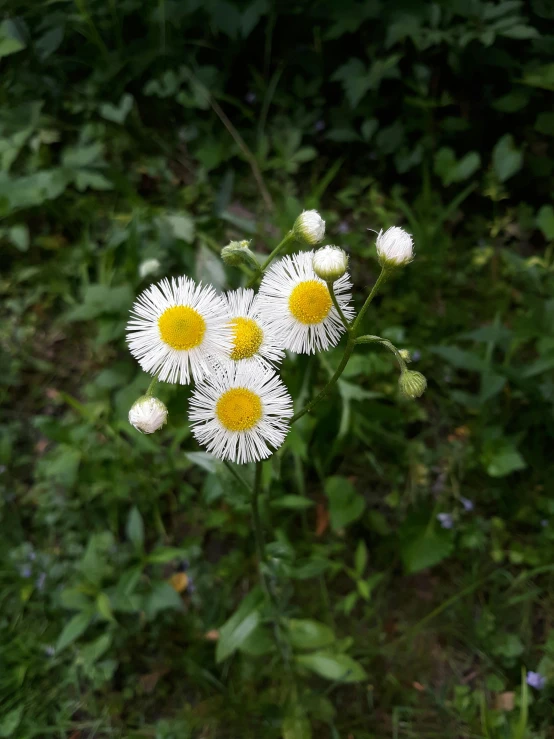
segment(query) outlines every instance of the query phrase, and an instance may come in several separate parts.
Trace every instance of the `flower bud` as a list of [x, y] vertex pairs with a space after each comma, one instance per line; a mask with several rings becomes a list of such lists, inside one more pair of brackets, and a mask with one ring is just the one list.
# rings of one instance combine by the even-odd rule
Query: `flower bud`
[[426, 378], [420, 372], [412, 370], [404, 370], [401, 374], [399, 380], [399, 388], [403, 395], [413, 399], [421, 396], [424, 392], [427, 386]]
[[142, 280], [149, 275], [154, 274], [160, 269], [160, 263], [158, 259], [152, 258], [153, 259], [148, 259], [142, 262], [139, 267], [139, 275]]
[[168, 412], [164, 403], [157, 398], [144, 395], [134, 403], [129, 412], [129, 422], [139, 431], [146, 434], [152, 433], [158, 430], [166, 423]]
[[237, 266], [244, 264], [251, 267], [258, 268], [258, 263], [254, 254], [250, 251], [249, 247], [250, 241], [246, 240], [240, 241], [233, 241], [223, 248], [221, 252], [221, 257], [225, 264], [229, 266]]
[[321, 242], [325, 234], [325, 222], [316, 210], [309, 210], [301, 213], [296, 220], [293, 227], [293, 233], [298, 240], [303, 241], [312, 246]]
[[381, 266], [385, 268], [397, 267], [406, 265], [413, 260], [413, 241], [412, 236], [400, 227], [391, 227], [384, 232], [381, 230], [377, 236], [376, 243], [378, 256]]
[[328, 283], [332, 283], [339, 279], [346, 273], [348, 266], [348, 257], [344, 251], [338, 246], [328, 245], [317, 250], [314, 255], [313, 260], [313, 268], [316, 275]]
[[405, 349], [400, 349], [399, 352], [400, 357], [406, 362], [408, 363], [412, 361], [412, 359], [411, 355], [409, 351]]

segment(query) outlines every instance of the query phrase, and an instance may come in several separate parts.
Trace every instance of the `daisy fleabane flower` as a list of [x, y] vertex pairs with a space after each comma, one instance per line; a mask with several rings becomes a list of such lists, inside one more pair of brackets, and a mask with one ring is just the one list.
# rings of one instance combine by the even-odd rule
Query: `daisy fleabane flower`
[[257, 307], [259, 301], [253, 290], [241, 288], [226, 293], [223, 298], [227, 306], [226, 311], [232, 333], [232, 345], [226, 356], [227, 363], [258, 364], [269, 367], [271, 363], [279, 363], [284, 357], [284, 351], [275, 338], [273, 333], [260, 315]]
[[185, 276], [174, 279], [164, 279], [156, 285], [152, 285], [138, 297], [131, 311], [131, 319], [127, 326], [127, 342], [131, 352], [145, 371], [158, 376], [158, 380], [172, 383], [189, 384], [191, 378], [196, 382], [212, 371], [211, 359], [225, 356], [232, 346], [232, 336], [225, 302], [212, 288], [199, 285]]
[[[316, 275], [313, 268], [314, 251], [309, 251], [287, 256], [275, 263], [266, 273], [261, 283], [258, 295], [260, 315], [275, 334], [284, 348], [296, 353], [311, 354], [329, 349], [337, 344], [345, 330], [338, 313], [333, 304], [326, 282]], [[347, 320], [352, 319], [354, 312], [349, 303], [351, 298], [349, 278], [346, 274], [334, 283], [333, 288], [337, 301]]]
[[293, 414], [292, 400], [285, 386], [274, 371], [260, 366], [239, 364], [225, 367], [197, 385], [191, 397], [189, 417], [192, 433], [199, 443], [220, 459], [242, 464], [268, 458], [284, 441], [289, 429], [289, 421]]

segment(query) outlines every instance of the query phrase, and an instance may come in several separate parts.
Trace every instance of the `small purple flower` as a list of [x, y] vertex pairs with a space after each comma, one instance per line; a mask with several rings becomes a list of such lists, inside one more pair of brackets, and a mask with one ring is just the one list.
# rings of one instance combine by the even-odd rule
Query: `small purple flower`
[[345, 221], [341, 221], [338, 225], [337, 229], [338, 233], [343, 234], [349, 233], [350, 232], [350, 228], [349, 224]]
[[539, 673], [530, 670], [527, 674], [526, 681], [529, 686], [534, 688], [538, 690], [542, 690], [546, 683], [546, 678]]
[[321, 132], [326, 129], [326, 125], [325, 121], [320, 119], [321, 120], [316, 121], [314, 125], [314, 128], [316, 132]]
[[447, 529], [452, 529], [454, 525], [454, 521], [451, 513], [442, 512], [442, 513], [437, 514], [437, 518], [442, 528]]
[[474, 503], [470, 499], [463, 497], [460, 498], [460, 499], [465, 511], [469, 512], [473, 510], [474, 508]]
[[544, 528], [546, 528], [548, 525], [548, 520], [546, 519], [542, 519], [540, 522], [541, 526]]
[[194, 593], [196, 591], [196, 587], [193, 579], [191, 575], [188, 575], [188, 581], [186, 591], [190, 594]]
[[50, 657], [54, 656], [55, 652], [55, 648], [53, 646], [49, 645], [47, 646], [46, 646], [44, 652], [45, 650], [46, 655]]
[[421, 352], [417, 350], [416, 350], [412, 352], [411, 357], [413, 362], [418, 362], [421, 357]]
[[43, 590], [46, 578], [46, 573], [42, 572], [39, 576], [36, 581], [36, 586], [39, 591]]
[[246, 94], [245, 99], [247, 103], [252, 104], [256, 102], [257, 98], [256, 93], [252, 91], [251, 91]]
[[31, 567], [27, 565], [20, 568], [20, 573], [23, 578], [29, 578], [31, 575]]

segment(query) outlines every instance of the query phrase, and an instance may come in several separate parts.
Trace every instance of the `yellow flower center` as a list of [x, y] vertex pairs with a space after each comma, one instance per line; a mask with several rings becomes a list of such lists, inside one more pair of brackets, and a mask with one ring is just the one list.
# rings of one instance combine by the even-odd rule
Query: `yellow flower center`
[[201, 344], [206, 330], [206, 324], [202, 316], [194, 309], [189, 306], [174, 306], [166, 310], [158, 319], [158, 323], [161, 339], [168, 345], [174, 349], [179, 350], [189, 350], [194, 348]]
[[308, 280], [298, 284], [292, 291], [289, 298], [289, 308], [293, 316], [299, 321], [304, 324], [316, 324], [322, 322], [327, 316], [331, 308], [332, 303], [328, 288], [325, 284], [316, 280]]
[[233, 388], [222, 394], [217, 403], [216, 408], [216, 416], [224, 427], [230, 431], [245, 431], [254, 427], [262, 417], [262, 403], [260, 397], [255, 393], [245, 388]]
[[235, 361], [252, 357], [259, 349], [263, 341], [263, 331], [253, 319], [243, 317], [239, 317], [232, 320], [230, 324], [233, 330], [233, 347], [230, 356]]

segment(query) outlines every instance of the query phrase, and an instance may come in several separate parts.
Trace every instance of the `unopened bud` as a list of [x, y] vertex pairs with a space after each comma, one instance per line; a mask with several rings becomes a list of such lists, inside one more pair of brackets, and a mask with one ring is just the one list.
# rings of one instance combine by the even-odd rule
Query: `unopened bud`
[[258, 263], [254, 254], [250, 251], [249, 247], [250, 241], [246, 240], [240, 241], [233, 241], [223, 248], [221, 252], [221, 257], [225, 264], [229, 266], [238, 266], [242, 264], [252, 267], [258, 268]]
[[328, 245], [317, 250], [314, 255], [313, 260], [313, 268], [316, 275], [325, 281], [332, 283], [339, 279], [346, 273], [348, 266], [348, 257], [344, 251], [338, 246]]
[[148, 434], [155, 432], [159, 429], [166, 423], [168, 412], [164, 403], [155, 397], [146, 396], [142, 396], [134, 403], [129, 412], [129, 422], [138, 430], [143, 433]]
[[321, 242], [325, 234], [325, 222], [316, 210], [309, 210], [301, 213], [296, 220], [293, 227], [293, 232], [295, 236], [299, 241], [303, 241], [312, 246]]
[[403, 395], [412, 399], [420, 397], [424, 392], [427, 386], [427, 382], [425, 376], [418, 371], [410, 370], [404, 370], [401, 374], [399, 380], [399, 388]]
[[413, 260], [413, 241], [412, 236], [400, 227], [391, 227], [384, 232], [381, 230], [378, 235], [376, 241], [377, 252], [381, 266], [385, 268], [398, 267], [406, 265]]
[[409, 351], [405, 349], [400, 349], [399, 352], [400, 357], [406, 362], [408, 363], [412, 361], [412, 359], [411, 355]]

